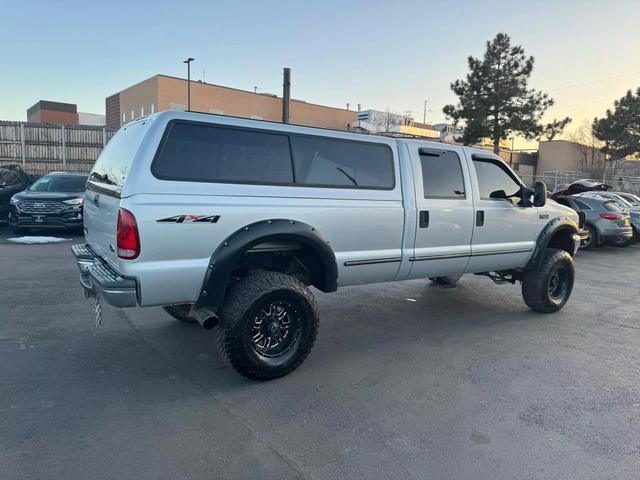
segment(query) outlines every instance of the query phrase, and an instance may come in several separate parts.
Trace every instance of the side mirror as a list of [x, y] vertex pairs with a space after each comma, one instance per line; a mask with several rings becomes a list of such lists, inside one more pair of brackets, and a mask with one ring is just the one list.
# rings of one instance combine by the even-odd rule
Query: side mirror
[[531, 196], [534, 195], [534, 190], [528, 187], [523, 184], [520, 189], [518, 195], [520, 198], [519, 207], [530, 207], [534, 204], [531, 201]]
[[538, 207], [542, 207], [546, 204], [547, 198], [547, 188], [545, 182], [536, 182], [534, 185], [534, 189], [533, 196], [534, 194], [533, 206]]

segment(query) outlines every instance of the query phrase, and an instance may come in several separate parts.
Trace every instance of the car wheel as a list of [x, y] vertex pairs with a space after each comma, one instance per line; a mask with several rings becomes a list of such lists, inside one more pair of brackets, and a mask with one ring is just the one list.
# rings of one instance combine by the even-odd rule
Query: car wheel
[[586, 250], [590, 250], [596, 248], [598, 245], [598, 239], [597, 232], [594, 227], [590, 225], [586, 225], [589, 234], [587, 239], [581, 241], [580, 248]]
[[522, 293], [524, 301], [532, 310], [543, 313], [550, 313], [558, 311], [565, 305], [571, 294], [574, 282], [574, 267], [573, 260], [569, 253], [563, 250], [548, 248], [544, 253], [541, 263], [537, 269], [526, 272], [522, 282]]
[[29, 233], [30, 230], [27, 228], [15, 226], [12, 226], [11, 229], [14, 235], [24, 235], [28, 233]]
[[187, 304], [182, 305], [174, 305], [166, 306], [162, 307], [164, 311], [176, 319], [182, 322], [189, 324], [193, 324], [198, 323], [196, 319], [189, 316], [189, 313], [191, 306]]
[[309, 354], [315, 341], [319, 326], [319, 317], [316, 303], [312, 293], [302, 282], [297, 279], [279, 272], [265, 271], [256, 271], [241, 279], [228, 293], [221, 311], [221, 323], [214, 333], [216, 340], [216, 346], [225, 362], [233, 368], [241, 375], [254, 380], [269, 380], [284, 376], [296, 369]]

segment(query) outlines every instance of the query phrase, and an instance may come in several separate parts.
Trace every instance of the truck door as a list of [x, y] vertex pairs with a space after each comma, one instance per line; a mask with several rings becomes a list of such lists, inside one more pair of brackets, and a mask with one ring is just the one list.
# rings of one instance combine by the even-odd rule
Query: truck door
[[463, 274], [471, 252], [471, 240], [473, 228], [473, 201], [468, 169], [462, 149], [455, 146], [445, 146], [433, 148], [421, 148], [409, 144], [416, 194], [416, 231], [409, 278], [418, 278], [448, 275]]
[[534, 207], [524, 207], [517, 205], [520, 199], [517, 195], [521, 187], [521, 180], [499, 158], [488, 155], [480, 155], [472, 154], [469, 162], [472, 178], [476, 187], [474, 191], [475, 218], [471, 257], [466, 271], [475, 273], [522, 267], [526, 265], [534, 249], [538, 231], [538, 210]]

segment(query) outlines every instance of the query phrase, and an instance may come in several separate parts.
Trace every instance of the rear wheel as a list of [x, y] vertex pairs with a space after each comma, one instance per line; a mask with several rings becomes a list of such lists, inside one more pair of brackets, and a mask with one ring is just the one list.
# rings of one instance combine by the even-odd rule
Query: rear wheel
[[587, 239], [581, 241], [580, 246], [581, 249], [590, 250], [596, 248], [598, 245], [598, 239], [597, 232], [592, 225], [586, 225], [586, 229], [587, 229], [589, 234]]
[[570, 297], [574, 282], [574, 269], [573, 260], [567, 251], [551, 248], [545, 250], [539, 269], [527, 271], [524, 276], [522, 283], [522, 293], [524, 301], [532, 310], [544, 313], [552, 313], [561, 309]]
[[229, 291], [221, 312], [221, 322], [215, 332], [217, 348], [225, 361], [240, 374], [253, 380], [269, 380], [284, 376], [296, 369], [307, 357], [316, 339], [319, 323], [319, 319], [316, 302], [310, 290], [299, 280], [279, 272], [263, 271], [256, 271], [243, 278]]
[[162, 307], [167, 313], [176, 319], [184, 323], [193, 324], [197, 323], [197, 320], [189, 316], [190, 306], [191, 305], [186, 304], [182, 305], [174, 305], [166, 306]]

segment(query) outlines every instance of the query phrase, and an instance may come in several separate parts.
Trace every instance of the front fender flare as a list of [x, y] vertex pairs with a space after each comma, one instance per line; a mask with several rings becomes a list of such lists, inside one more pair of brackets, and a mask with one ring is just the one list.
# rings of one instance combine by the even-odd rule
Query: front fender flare
[[293, 220], [283, 219], [270, 219], [248, 225], [238, 230], [225, 239], [217, 248], [211, 257], [203, 283], [197, 305], [206, 305], [215, 309], [222, 306], [229, 277], [239, 258], [248, 250], [260, 243], [279, 240], [294, 240], [312, 248], [321, 257], [324, 273], [322, 284], [316, 286], [324, 292], [332, 292], [337, 290], [338, 271], [335, 255], [328, 241], [313, 227], [305, 223]]
[[559, 216], [549, 221], [541, 231], [536, 242], [534, 252], [525, 269], [529, 270], [539, 268], [544, 252], [554, 235], [562, 231], [566, 231], [571, 235], [578, 234], [579, 230], [579, 226], [574, 220], [569, 217], [563, 216]]

